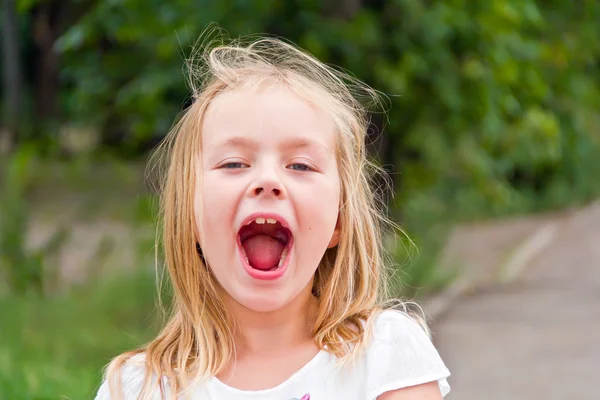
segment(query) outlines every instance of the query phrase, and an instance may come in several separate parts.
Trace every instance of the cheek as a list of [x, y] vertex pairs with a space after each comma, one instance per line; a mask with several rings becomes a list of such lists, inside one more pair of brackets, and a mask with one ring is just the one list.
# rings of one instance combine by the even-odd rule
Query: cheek
[[203, 180], [201, 189], [197, 191], [195, 202], [195, 208], [201, 212], [196, 214], [196, 222], [201, 239], [204, 255], [217, 280], [221, 282], [225, 277], [229, 268], [232, 264], [230, 258], [234, 252], [234, 241], [230, 240], [232, 236], [233, 215], [231, 210], [235, 207], [236, 198], [230, 187], [222, 184], [222, 179], [212, 176], [206, 176]]
[[235, 196], [233, 196], [233, 185], [225, 184], [223, 179], [217, 174], [208, 173], [204, 178], [201, 189], [199, 192], [202, 205], [202, 210], [207, 217], [222, 213], [222, 211], [227, 209], [226, 206], [235, 201]]
[[[321, 240], [325, 239], [329, 240], [335, 228], [337, 222], [339, 211], [340, 196], [339, 185], [336, 180], [332, 179], [323, 184], [316, 190], [306, 191], [303, 195], [303, 201], [305, 205], [303, 208], [305, 212], [303, 218], [308, 222], [306, 226], [309, 233], [313, 236], [319, 236]], [[314, 193], [320, 193], [316, 196]]]
[[230, 224], [232, 203], [235, 201], [233, 195], [227, 191], [227, 186], [219, 185], [219, 180], [211, 176], [205, 176], [200, 189], [196, 191], [196, 195], [194, 207], [196, 214], [196, 223], [199, 229], [202, 233], [202, 241], [213, 246], [216, 239], [210, 239], [215, 237], [215, 234], [220, 234], [230, 229]]

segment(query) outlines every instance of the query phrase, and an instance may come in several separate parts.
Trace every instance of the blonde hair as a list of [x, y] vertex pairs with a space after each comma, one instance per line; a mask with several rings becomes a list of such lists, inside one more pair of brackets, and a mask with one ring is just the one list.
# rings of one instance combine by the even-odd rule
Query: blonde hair
[[339, 245], [326, 252], [316, 272], [313, 291], [318, 300], [318, 309], [313, 333], [317, 346], [338, 357], [342, 362], [350, 360], [364, 347], [372, 316], [381, 310], [380, 301], [384, 292], [384, 254], [382, 246], [383, 227], [387, 223], [372, 179], [379, 171], [377, 166], [368, 161], [365, 141], [369, 124], [367, 106], [381, 104], [377, 92], [348, 74], [327, 66], [310, 55], [281, 39], [261, 38], [246, 42], [242, 39], [225, 44], [221, 41], [202, 45], [188, 63], [193, 102], [180, 118], [159, 148], [158, 153], [166, 166], [166, 174], [161, 189], [162, 235], [166, 265], [174, 291], [174, 303], [171, 317], [158, 337], [140, 349], [117, 356], [107, 368], [107, 376], [113, 393], [118, 372], [132, 355], [144, 352], [146, 375], [139, 398], [148, 398], [158, 384], [164, 393], [162, 378], [152, 383], [152, 376], [166, 377], [173, 400], [195, 381], [216, 375], [235, 354], [231, 328], [233, 321], [218, 293], [214, 277], [197, 252], [194, 209], [193, 205], [195, 186], [201, 183], [196, 171], [201, 155], [201, 129], [205, 112], [213, 99], [221, 93], [266, 82], [285, 86], [330, 114], [338, 131], [337, 156], [341, 187], [340, 221], [341, 227]]

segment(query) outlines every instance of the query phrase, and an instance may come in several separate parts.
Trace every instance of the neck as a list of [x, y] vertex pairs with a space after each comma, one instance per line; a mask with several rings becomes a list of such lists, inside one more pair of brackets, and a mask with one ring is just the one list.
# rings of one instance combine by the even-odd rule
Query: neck
[[312, 283], [289, 303], [280, 309], [268, 312], [259, 312], [249, 309], [229, 298], [229, 308], [236, 322], [234, 337], [238, 356], [258, 354], [267, 354], [280, 351], [295, 345], [312, 341], [312, 330], [315, 320], [317, 308], [317, 301], [311, 292]]

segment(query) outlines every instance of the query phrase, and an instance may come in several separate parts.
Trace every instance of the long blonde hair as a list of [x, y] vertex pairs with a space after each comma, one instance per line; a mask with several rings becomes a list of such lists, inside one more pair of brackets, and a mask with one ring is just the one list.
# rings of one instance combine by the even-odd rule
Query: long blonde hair
[[271, 38], [241, 39], [225, 44], [220, 34], [217, 42], [212, 39], [204, 43], [188, 62], [189, 80], [194, 101], [182, 115], [157, 151], [167, 169], [161, 188], [162, 238], [166, 265], [174, 292], [173, 310], [169, 320], [159, 335], [143, 348], [117, 356], [107, 368], [107, 377], [113, 393], [119, 398], [118, 384], [114, 382], [124, 364], [135, 354], [143, 353], [145, 357], [145, 378], [139, 399], [149, 398], [158, 384], [163, 394], [163, 378], [153, 383], [153, 375], [167, 379], [172, 399], [180, 396], [191, 383], [217, 374], [235, 354], [231, 328], [234, 322], [218, 293], [214, 277], [197, 252], [193, 200], [196, 185], [201, 184], [197, 169], [201, 154], [201, 129], [205, 112], [211, 101], [221, 93], [265, 81], [286, 86], [331, 115], [338, 131], [337, 157], [341, 186], [341, 201], [339, 213], [341, 228], [339, 245], [326, 252], [316, 272], [313, 289], [319, 305], [313, 334], [316, 344], [343, 361], [352, 359], [364, 346], [371, 317], [380, 310], [383, 289], [384, 255], [382, 244], [382, 228], [388, 222], [383, 215], [380, 198], [373, 186], [373, 179], [380, 170], [368, 160], [365, 141], [369, 124], [366, 105], [380, 104], [380, 97], [377, 92], [348, 74], [327, 66], [310, 55], [285, 41]]

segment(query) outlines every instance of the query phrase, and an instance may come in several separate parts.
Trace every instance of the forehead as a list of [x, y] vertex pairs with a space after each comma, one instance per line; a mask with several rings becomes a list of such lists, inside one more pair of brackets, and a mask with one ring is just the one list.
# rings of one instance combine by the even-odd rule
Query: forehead
[[206, 112], [203, 123], [202, 132], [202, 148], [206, 149], [231, 143], [231, 139], [242, 137], [256, 143], [272, 145], [293, 141], [301, 143], [310, 143], [334, 151], [336, 131], [332, 117], [285, 87], [269, 85], [261, 88], [233, 90], [219, 95], [213, 99]]

